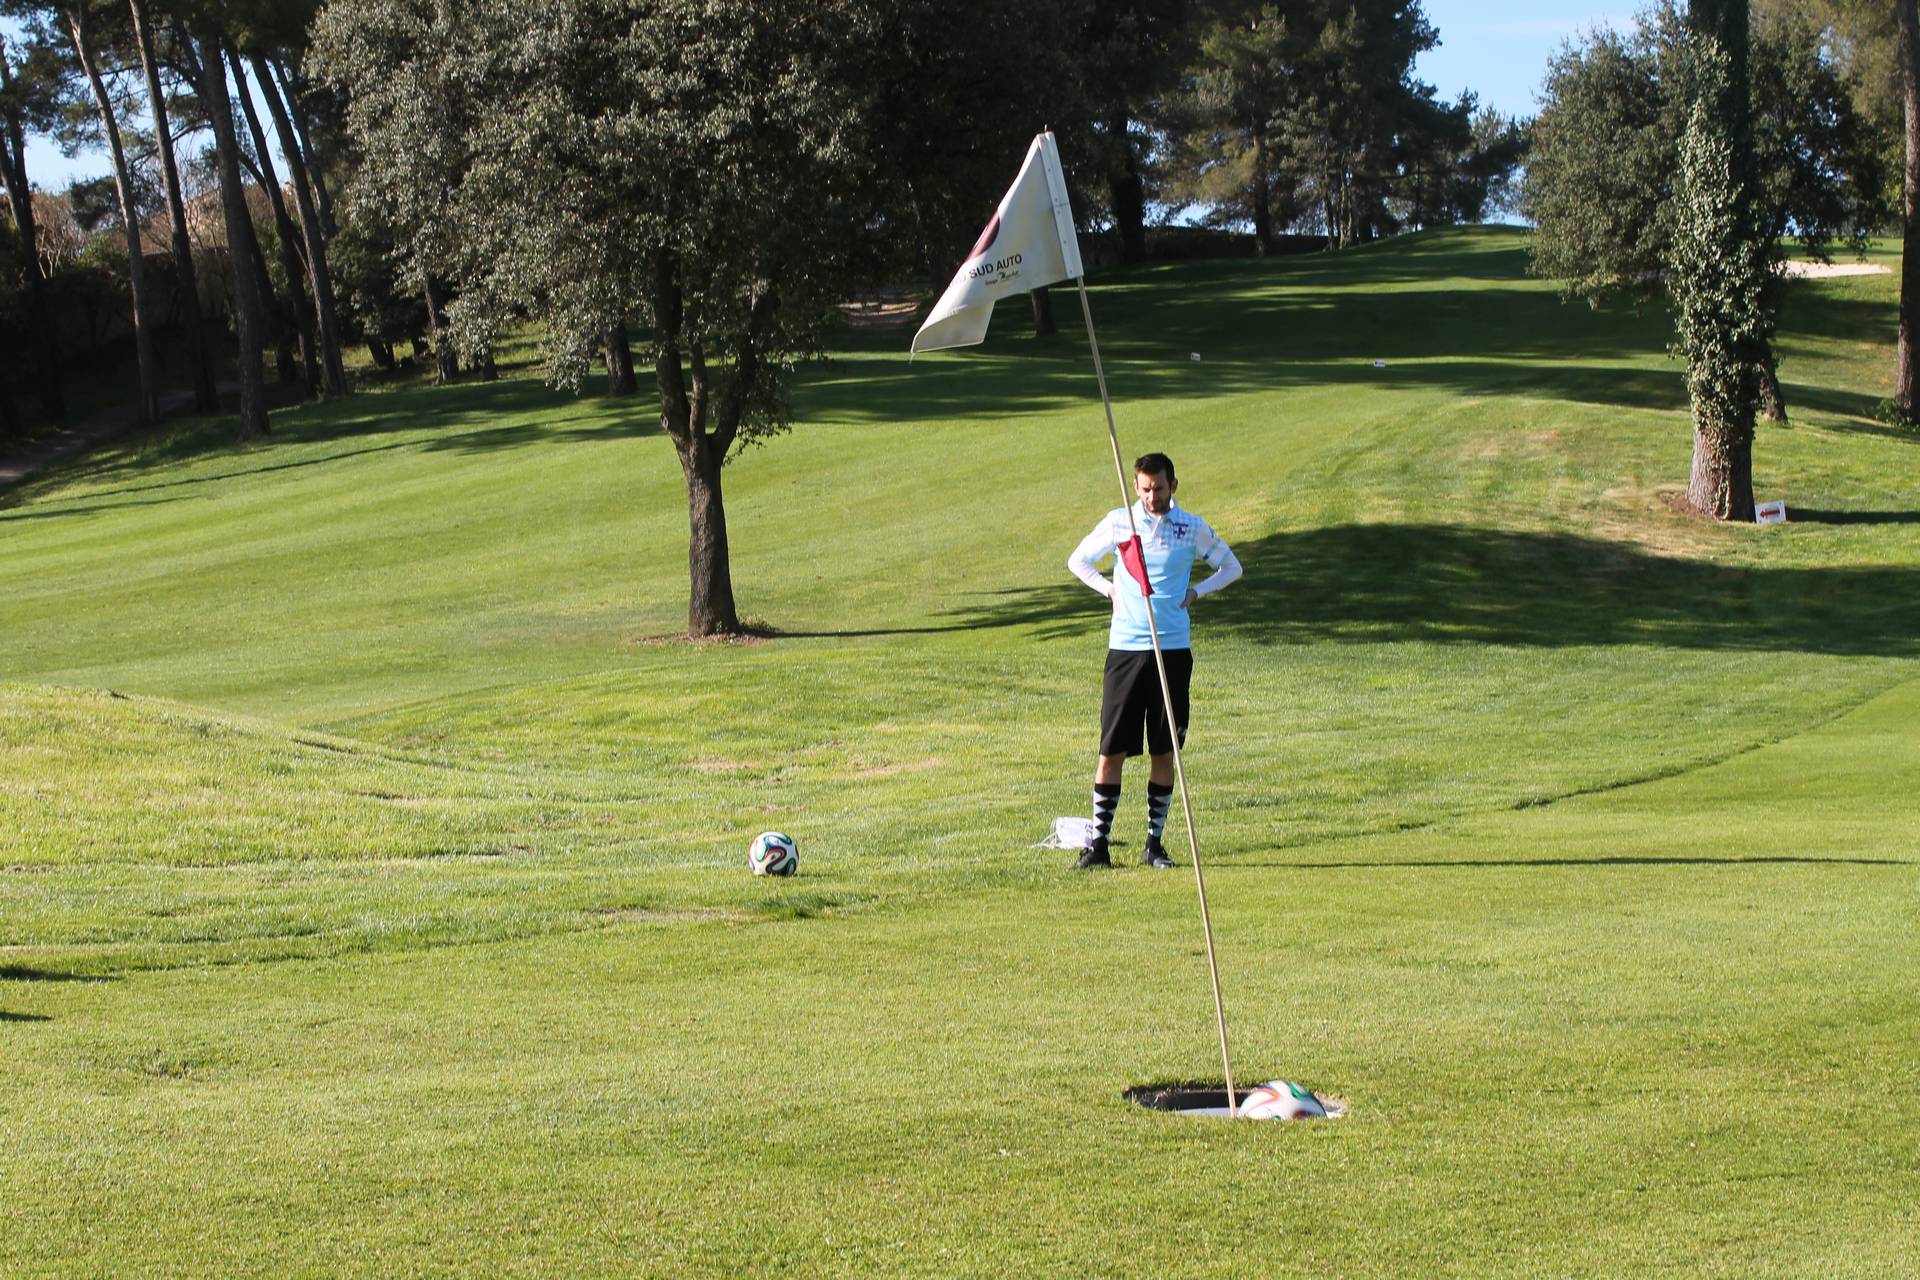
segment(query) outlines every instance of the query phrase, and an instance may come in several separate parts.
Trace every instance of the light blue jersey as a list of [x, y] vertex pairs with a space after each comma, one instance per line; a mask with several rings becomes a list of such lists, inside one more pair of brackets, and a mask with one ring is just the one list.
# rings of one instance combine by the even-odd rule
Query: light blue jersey
[[[1190, 612], [1182, 606], [1189, 586], [1203, 596], [1229, 584], [1241, 575], [1241, 566], [1228, 547], [1202, 518], [1184, 510], [1175, 502], [1164, 516], [1153, 517], [1140, 502], [1131, 508], [1142, 542], [1143, 558], [1153, 590], [1150, 607], [1163, 650], [1191, 648]], [[1142, 596], [1137, 582], [1119, 561], [1117, 550], [1130, 537], [1126, 508], [1114, 508], [1079, 545], [1068, 561], [1069, 568], [1092, 588], [1108, 596], [1118, 593], [1110, 630], [1109, 649], [1136, 651], [1152, 649], [1147, 610], [1149, 601]], [[1190, 581], [1196, 557], [1216, 570], [1198, 586]], [[1096, 567], [1109, 556], [1115, 557], [1114, 577], [1111, 583]]]

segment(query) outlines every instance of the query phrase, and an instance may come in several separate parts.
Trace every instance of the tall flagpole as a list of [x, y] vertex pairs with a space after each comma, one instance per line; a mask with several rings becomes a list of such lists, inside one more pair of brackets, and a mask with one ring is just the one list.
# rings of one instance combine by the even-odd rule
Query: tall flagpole
[[[1237, 1116], [1237, 1101], [1230, 1059], [1229, 1040], [1205, 885], [1180, 747], [1180, 736], [1175, 718], [1157, 625], [1149, 598], [1146, 609], [1155, 661], [1161, 686], [1165, 716], [1173, 746], [1174, 764], [1187, 828], [1203, 926], [1226, 1087], [1229, 1116]], [[1075, 277], [1109, 433], [1109, 437], [1131, 538], [1138, 547], [1138, 532], [1132, 512], [1134, 497], [1128, 486], [1083, 275]], [[1115, 590], [1120, 590], [1120, 573], [1116, 571]]]

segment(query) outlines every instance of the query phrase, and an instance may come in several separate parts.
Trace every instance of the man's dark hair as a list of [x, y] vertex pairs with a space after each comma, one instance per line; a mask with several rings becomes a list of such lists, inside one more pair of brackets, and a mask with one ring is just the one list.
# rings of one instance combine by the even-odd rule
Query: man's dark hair
[[1170, 483], [1177, 480], [1173, 462], [1167, 455], [1157, 452], [1152, 452], [1138, 457], [1134, 464], [1134, 472], [1155, 475], [1164, 475]]

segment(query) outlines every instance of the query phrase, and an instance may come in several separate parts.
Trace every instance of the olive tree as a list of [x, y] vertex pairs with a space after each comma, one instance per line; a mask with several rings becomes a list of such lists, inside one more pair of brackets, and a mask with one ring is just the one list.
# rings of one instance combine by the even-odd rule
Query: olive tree
[[722, 466], [732, 451], [785, 425], [784, 371], [792, 359], [816, 349], [835, 301], [836, 263], [844, 257], [862, 165], [860, 77], [849, 75], [848, 59], [867, 56], [862, 5], [801, 0], [435, 0], [334, 0], [316, 19], [316, 63], [349, 97], [348, 131], [359, 154], [353, 205], [393, 228], [412, 271], [452, 287], [449, 324], [468, 352], [485, 351], [502, 325], [527, 315], [544, 329], [550, 379], [577, 386], [618, 322], [638, 320], [637, 342], [654, 367], [659, 421], [681, 462], [689, 510], [690, 635], [738, 632], [722, 492]]

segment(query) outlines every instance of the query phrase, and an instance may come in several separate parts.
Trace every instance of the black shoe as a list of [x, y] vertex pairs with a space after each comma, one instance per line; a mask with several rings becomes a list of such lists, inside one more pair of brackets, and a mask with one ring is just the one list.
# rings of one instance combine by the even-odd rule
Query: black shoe
[[1175, 864], [1164, 848], [1159, 838], [1150, 836], [1146, 841], [1142, 855], [1142, 865], [1158, 868], [1172, 868]]
[[1088, 869], [1098, 867], [1110, 867], [1112, 863], [1109, 854], [1108, 839], [1096, 837], [1083, 851], [1075, 864], [1075, 869]]

